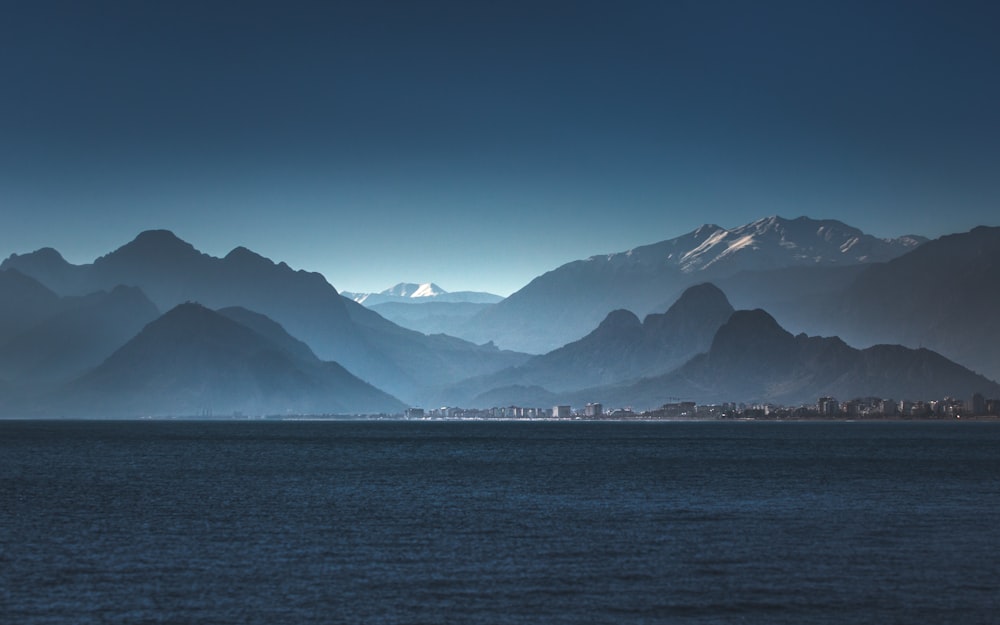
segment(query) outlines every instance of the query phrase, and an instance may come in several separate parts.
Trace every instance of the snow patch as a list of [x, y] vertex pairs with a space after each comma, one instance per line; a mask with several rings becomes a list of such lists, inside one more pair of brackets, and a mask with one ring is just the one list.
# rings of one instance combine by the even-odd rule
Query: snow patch
[[425, 297], [433, 297], [443, 293], [441, 289], [432, 283], [425, 283], [418, 285], [417, 289], [408, 296], [412, 298]]

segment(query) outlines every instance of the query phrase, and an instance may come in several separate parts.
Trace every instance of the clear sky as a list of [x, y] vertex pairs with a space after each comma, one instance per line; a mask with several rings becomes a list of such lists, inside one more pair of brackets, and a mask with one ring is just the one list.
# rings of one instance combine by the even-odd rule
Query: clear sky
[[4, 0], [0, 29], [0, 256], [52, 245], [74, 263], [90, 262], [149, 228], [166, 228], [213, 256], [241, 245], [297, 268], [320, 271], [340, 290], [380, 290], [400, 281], [435, 281], [447, 290], [486, 290], [505, 295], [563, 262], [671, 238], [707, 222], [733, 227], [771, 214], [840, 219], [878, 236], [946, 234], [1000, 221], [1000, 2], [888, 0], [501, 1], [295, 2]]

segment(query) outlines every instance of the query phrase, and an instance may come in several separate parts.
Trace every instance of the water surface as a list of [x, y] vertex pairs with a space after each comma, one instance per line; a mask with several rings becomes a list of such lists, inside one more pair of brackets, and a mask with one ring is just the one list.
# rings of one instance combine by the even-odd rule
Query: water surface
[[1000, 623], [1000, 423], [510, 423], [370, 422], [54, 422], [0, 422], [0, 615], [9, 623], [326, 623]]

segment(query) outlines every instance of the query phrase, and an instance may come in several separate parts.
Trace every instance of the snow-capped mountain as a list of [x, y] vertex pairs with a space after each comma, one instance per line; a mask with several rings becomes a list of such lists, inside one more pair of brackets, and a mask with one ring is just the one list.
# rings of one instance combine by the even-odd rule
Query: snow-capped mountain
[[731, 229], [708, 223], [685, 235], [620, 253], [590, 257], [588, 261], [604, 260], [612, 265], [654, 265], [675, 267], [684, 273], [704, 272], [715, 275], [731, 273], [734, 268], [740, 271], [816, 265], [848, 265], [888, 261], [926, 242], [926, 238], [910, 235], [889, 239], [878, 238], [835, 220], [816, 220], [804, 217], [793, 219], [771, 216]]
[[434, 283], [399, 283], [392, 287], [377, 293], [368, 293], [342, 292], [343, 296], [368, 307], [389, 302], [410, 303], [446, 302], [451, 303], [471, 303], [490, 304], [498, 302], [504, 298], [490, 293], [469, 291], [450, 292], [446, 291]]
[[[918, 248], [927, 239], [911, 235], [890, 239], [879, 238], [835, 220], [817, 220], [804, 217], [793, 219], [771, 216], [731, 229], [709, 223], [681, 236], [617, 253], [597, 255], [561, 266], [538, 277], [500, 303], [480, 313], [454, 334], [480, 344], [491, 340], [503, 347], [541, 354], [584, 336], [614, 309], [625, 308], [641, 316], [653, 312], [662, 312], [685, 288], [699, 282], [737, 280], [770, 272], [799, 271], [810, 275], [802, 278], [815, 285], [833, 284], [829, 274], [872, 263], [885, 262]], [[771, 291], [796, 291], [796, 285], [786, 283], [786, 276], [773, 275], [763, 279]], [[773, 297], [761, 289], [750, 301], [734, 301], [734, 305], [756, 307], [771, 304]]]
[[434, 297], [447, 293], [437, 285], [433, 283], [424, 283], [420, 284], [408, 283], [400, 283], [389, 289], [382, 294], [393, 295], [401, 297], [417, 298], [424, 297]]

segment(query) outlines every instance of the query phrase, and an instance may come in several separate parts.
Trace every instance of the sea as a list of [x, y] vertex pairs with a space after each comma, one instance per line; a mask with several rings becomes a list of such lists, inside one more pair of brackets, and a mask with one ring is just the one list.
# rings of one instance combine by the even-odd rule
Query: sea
[[408, 624], [630, 623], [761, 624], [1000, 624], [1000, 422], [437, 422], [373, 421], [2, 421], [0, 427], [0, 619], [2, 623], [48, 625], [178, 623], [233, 624], [321, 623]]

